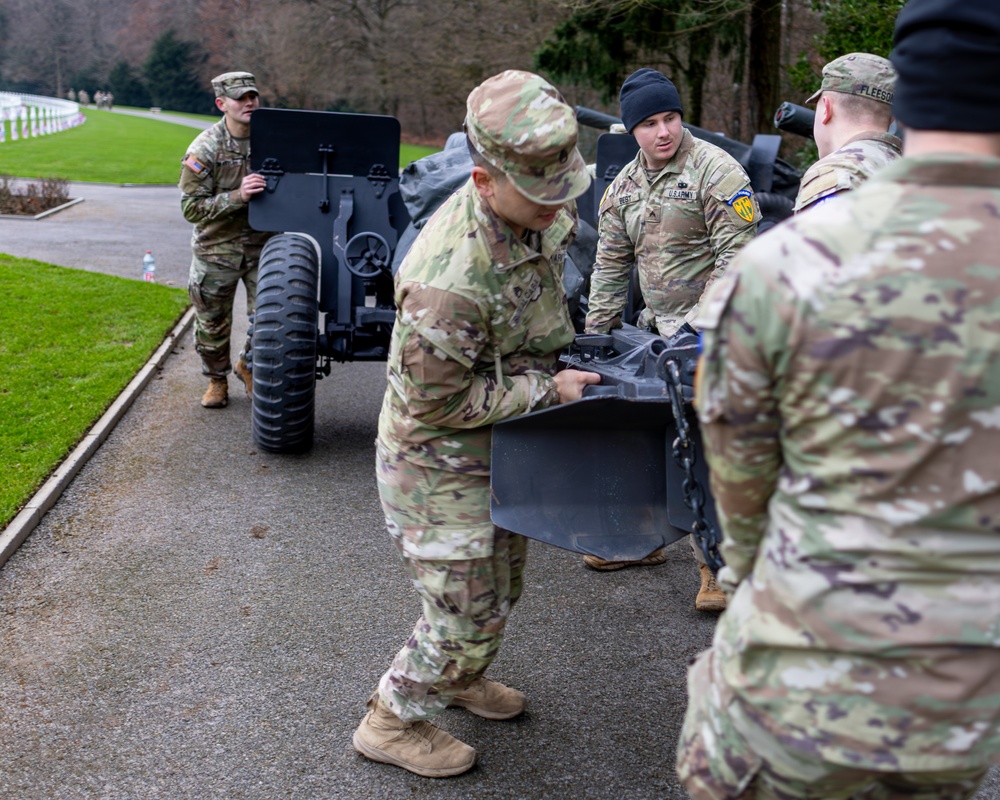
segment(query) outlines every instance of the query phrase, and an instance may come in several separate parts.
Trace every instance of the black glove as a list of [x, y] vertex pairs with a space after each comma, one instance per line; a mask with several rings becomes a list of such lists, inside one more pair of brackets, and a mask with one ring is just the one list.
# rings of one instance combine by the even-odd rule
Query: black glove
[[667, 342], [669, 347], [672, 349], [697, 345], [699, 334], [689, 323], [685, 322], [677, 331], [668, 338]]

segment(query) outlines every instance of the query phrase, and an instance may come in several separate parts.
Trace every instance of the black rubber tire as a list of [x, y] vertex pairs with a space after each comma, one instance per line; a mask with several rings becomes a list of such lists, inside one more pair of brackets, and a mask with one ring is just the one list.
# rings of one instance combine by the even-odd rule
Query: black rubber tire
[[765, 232], [779, 223], [793, 215], [794, 200], [778, 193], [759, 192], [756, 194], [762, 217], [758, 225], [758, 235]]
[[263, 450], [279, 453], [303, 452], [311, 448], [314, 429], [318, 315], [318, 288], [319, 258], [310, 239], [294, 234], [280, 234], [269, 239], [262, 251], [259, 265], [252, 348], [253, 397], [252, 410], [252, 433], [255, 443]]

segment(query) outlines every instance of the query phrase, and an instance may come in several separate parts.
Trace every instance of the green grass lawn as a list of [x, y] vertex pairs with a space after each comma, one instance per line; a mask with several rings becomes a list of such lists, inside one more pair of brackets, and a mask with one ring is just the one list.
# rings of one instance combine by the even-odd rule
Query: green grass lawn
[[[88, 108], [85, 112], [88, 120], [78, 127], [47, 136], [0, 143], [0, 174], [29, 178], [57, 178], [87, 182], [145, 184], [175, 184], [179, 176], [181, 160], [188, 146], [198, 133], [196, 128], [166, 121], [132, 116]], [[400, 156], [400, 168], [441, 148], [402, 144]], [[187, 114], [183, 115], [215, 122], [218, 117]]]
[[[105, 411], [153, 353], [189, 304], [186, 291], [0, 255], [0, 521], [4, 528]], [[195, 127], [87, 108], [87, 122], [77, 128], [48, 136], [0, 143], [0, 173], [25, 178], [63, 178], [71, 181], [140, 184], [176, 184], [181, 156], [198, 132]], [[401, 166], [440, 148], [402, 145]]]
[[120, 394], [153, 353], [189, 305], [185, 290], [0, 255], [0, 410], [0, 528], [6, 525]]
[[31, 178], [61, 178], [74, 181], [111, 183], [153, 184], [175, 184], [179, 176], [181, 159], [187, 147], [197, 134], [197, 129], [178, 124], [124, 115], [102, 110], [86, 109], [86, 123], [75, 128], [47, 136], [0, 143], [0, 174]]

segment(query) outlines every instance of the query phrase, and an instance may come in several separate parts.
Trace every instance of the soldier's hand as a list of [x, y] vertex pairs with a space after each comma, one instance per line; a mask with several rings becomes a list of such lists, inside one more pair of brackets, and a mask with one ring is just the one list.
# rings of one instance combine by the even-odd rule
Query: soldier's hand
[[564, 369], [555, 375], [554, 379], [561, 404], [581, 399], [585, 386], [600, 383], [600, 376], [595, 373], [572, 369]]
[[262, 175], [255, 173], [249, 173], [243, 179], [240, 186], [240, 197], [245, 204], [250, 201], [251, 197], [263, 191], [266, 186], [266, 179]]

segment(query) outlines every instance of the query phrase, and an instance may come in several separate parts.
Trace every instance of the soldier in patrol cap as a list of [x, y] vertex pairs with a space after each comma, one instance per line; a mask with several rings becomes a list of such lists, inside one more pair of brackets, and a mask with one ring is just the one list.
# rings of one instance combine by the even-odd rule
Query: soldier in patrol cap
[[377, 443], [377, 480], [388, 530], [424, 608], [410, 637], [381, 679], [352, 743], [366, 757], [430, 777], [457, 775], [474, 765], [476, 751], [430, 723], [448, 706], [458, 706], [489, 720], [518, 716], [526, 707], [523, 693], [483, 677], [499, 648], [508, 615], [522, 592], [526, 539], [493, 526], [489, 516], [490, 432], [494, 422], [581, 397], [583, 386], [600, 380], [595, 374], [572, 370], [557, 372], [559, 352], [575, 338], [562, 277], [564, 255], [578, 228], [574, 199], [589, 188], [591, 180], [577, 146], [576, 114], [553, 87], [533, 73], [510, 70], [488, 79], [469, 94], [465, 128], [474, 165], [469, 180], [440, 207], [421, 230], [395, 277], [396, 316], [387, 367], [388, 383], [379, 420]]
[[821, 88], [805, 102], [817, 104], [813, 130], [820, 158], [803, 175], [794, 207], [795, 212], [828, 201], [841, 193], [857, 187], [877, 171], [900, 157], [901, 140], [888, 132], [892, 118], [891, 110], [896, 73], [890, 60], [868, 53], [852, 53], [838, 58], [824, 66]]
[[704, 343], [696, 389], [696, 405], [724, 538], [719, 582], [732, 593], [709, 648], [689, 669], [689, 703], [677, 756], [678, 774], [694, 800], [826, 800], [830, 798], [957, 800], [973, 797], [991, 764], [1000, 763], [1000, 490], [996, 453], [1000, 450], [1000, 240], [1000, 5], [994, 0], [910, 0], [898, 14], [891, 59], [898, 73], [893, 112], [906, 128], [902, 156], [844, 197], [792, 218], [746, 247], [706, 298], [697, 321]]
[[[682, 126], [682, 107], [676, 86], [659, 71], [643, 68], [628, 76], [620, 90], [621, 115], [625, 129], [637, 139], [640, 151], [609, 186], [599, 206], [599, 244], [591, 282], [586, 332], [603, 333], [621, 325], [633, 264], [637, 267], [640, 291], [646, 306], [636, 325], [668, 337], [695, 317], [702, 294], [725, 270], [732, 257], [756, 235], [760, 212], [746, 173], [733, 157], [718, 147], [695, 137]], [[701, 584], [695, 603], [697, 610], [713, 612], [724, 610], [726, 600], [694, 539], [690, 541], [699, 565]], [[592, 569], [613, 570], [626, 566], [661, 564], [667, 559], [663, 547], [639, 561], [609, 561], [590, 555], [583, 560]]]
[[[248, 398], [252, 397], [252, 360], [250, 350], [259, 256], [265, 241], [273, 234], [254, 231], [248, 222], [248, 203], [265, 188], [265, 178], [249, 171], [251, 114], [259, 107], [259, 96], [254, 76], [248, 72], [237, 71], [221, 74], [212, 80], [216, 106], [223, 114], [223, 119], [196, 137], [182, 159], [179, 185], [182, 193], [181, 206], [185, 219], [194, 224], [192, 240], [193, 257], [189, 277], [188, 291], [196, 312], [194, 331], [195, 347], [202, 360], [202, 373], [209, 378], [209, 386], [200, 403], [207, 408], [221, 408], [228, 404], [228, 373], [232, 370], [243, 383]], [[234, 298], [241, 279], [246, 292], [250, 328], [235, 367], [231, 363], [230, 344]]]

